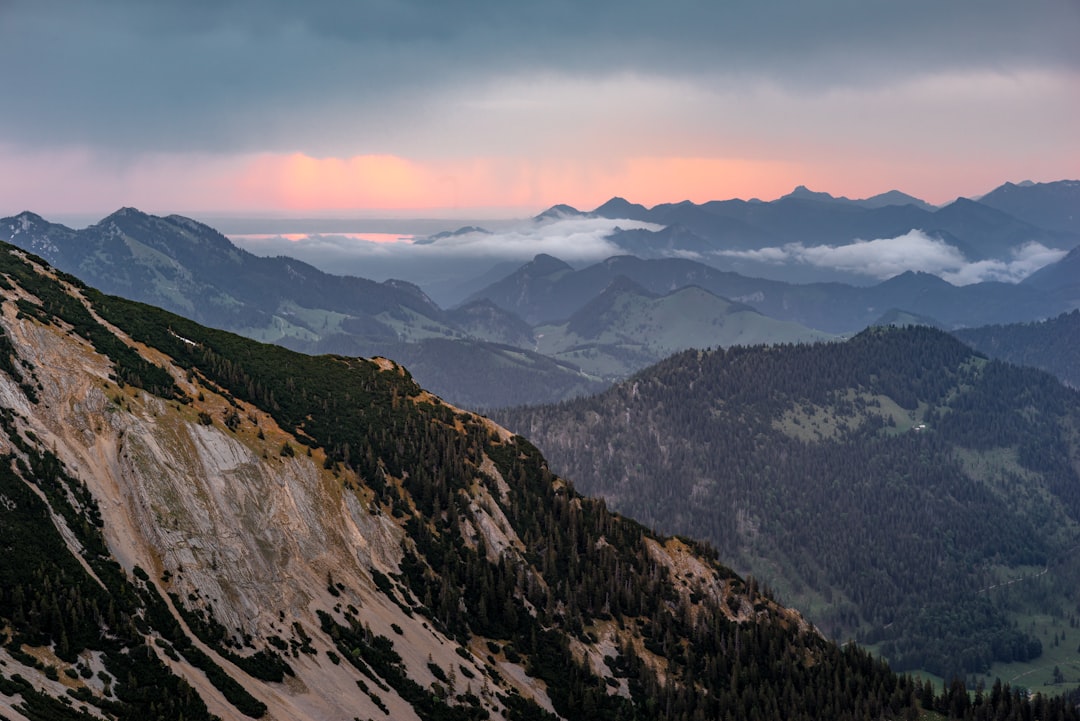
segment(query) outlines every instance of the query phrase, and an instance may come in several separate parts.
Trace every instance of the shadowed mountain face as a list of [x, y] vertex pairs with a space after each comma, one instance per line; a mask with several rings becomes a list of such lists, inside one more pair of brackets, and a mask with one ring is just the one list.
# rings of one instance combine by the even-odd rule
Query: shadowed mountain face
[[[1072, 548], [1080, 539], [1080, 446], [1075, 431], [1080, 423], [1080, 396], [1044, 373], [988, 360], [939, 330], [912, 327], [870, 329], [843, 343], [682, 352], [597, 396], [553, 406], [497, 411], [497, 420], [534, 440], [557, 470], [620, 510], [664, 530], [706, 538], [743, 569], [752, 569], [830, 633], [878, 644], [894, 668], [924, 670], [943, 675], [986, 672], [993, 665], [1039, 657], [1041, 641], [1018, 623], [1024, 614], [1048, 607], [1072, 608], [1079, 576]], [[1031, 568], [1051, 568], [1046, 586], [1018, 586], [1006, 595], [979, 594], [979, 589], [1027, 574]]]
[[535, 447], [487, 420], [441, 403], [391, 360], [306, 356], [205, 327], [153, 307], [103, 295], [6, 245], [0, 249], [0, 448], [8, 461], [0, 466], [0, 708], [5, 719], [86, 719], [69, 697], [97, 718], [133, 720], [148, 718], [424, 719], [682, 719], [684, 702], [708, 719], [783, 707], [786, 718], [817, 719], [823, 706], [845, 715], [895, 708], [887, 716], [938, 704], [932, 689], [899, 677], [857, 648], [832, 646], [801, 618], [728, 570], [701, 544], [658, 536], [586, 497], [551, 472]]
[[1071, 251], [1062, 259], [1035, 272], [1024, 281], [1024, 285], [1054, 298], [1070, 309], [1080, 307], [1080, 247]]

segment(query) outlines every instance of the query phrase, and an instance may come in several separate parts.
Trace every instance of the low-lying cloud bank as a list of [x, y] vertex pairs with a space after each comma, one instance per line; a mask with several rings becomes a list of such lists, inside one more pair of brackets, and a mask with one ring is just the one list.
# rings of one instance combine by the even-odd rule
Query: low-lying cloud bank
[[1048, 248], [1038, 242], [1030, 242], [1013, 250], [1010, 258], [970, 262], [958, 248], [915, 228], [904, 235], [893, 238], [855, 241], [851, 244], [806, 246], [800, 243], [744, 251], [726, 250], [716, 251], [716, 256], [774, 264], [799, 264], [863, 275], [883, 280], [907, 271], [928, 272], [956, 285], [965, 285], [986, 281], [1019, 282], [1038, 269], [1063, 257], [1068, 251]]
[[659, 230], [663, 226], [626, 219], [588, 218], [571, 217], [542, 222], [528, 221], [496, 231], [476, 230], [445, 235], [430, 242], [412, 240], [406, 236], [399, 242], [387, 242], [386, 234], [372, 234], [369, 241], [363, 233], [325, 233], [274, 235], [231, 235], [232, 240], [249, 251], [262, 255], [290, 255], [318, 265], [345, 257], [356, 258], [413, 260], [420, 263], [451, 258], [455, 259], [528, 260], [542, 252], [573, 263], [597, 261], [627, 252], [608, 238], [617, 228]]
[[[660, 230], [658, 225], [625, 219], [570, 217], [539, 222], [527, 220], [490, 231], [478, 229], [443, 235], [430, 240], [415, 240], [408, 235], [350, 233], [231, 236], [237, 244], [258, 255], [286, 255], [298, 258], [332, 273], [354, 275], [380, 280], [394, 276], [422, 284], [465, 280], [478, 276], [495, 264], [523, 263], [543, 252], [579, 266], [628, 253], [610, 238], [616, 228]], [[986, 281], [1019, 282], [1041, 267], [1061, 259], [1068, 252], [1031, 242], [1014, 249], [1008, 258], [970, 261], [958, 248], [916, 229], [898, 237], [856, 241], [848, 244], [808, 246], [800, 243], [749, 250], [718, 250], [710, 254], [717, 259], [742, 260], [778, 266], [799, 266], [884, 280], [907, 271], [932, 273], [957, 286]], [[673, 253], [707, 263], [709, 258], [700, 253]]]

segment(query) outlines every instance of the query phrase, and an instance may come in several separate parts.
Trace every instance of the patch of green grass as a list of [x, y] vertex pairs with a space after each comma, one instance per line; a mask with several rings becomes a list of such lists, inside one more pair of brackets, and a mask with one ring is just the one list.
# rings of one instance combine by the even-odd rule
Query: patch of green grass
[[[995, 678], [1000, 678], [1014, 686], [1023, 686], [1032, 690], [1056, 694], [1080, 684], [1080, 625], [1070, 623], [1068, 618], [1035, 613], [1016, 617], [1019, 628], [1033, 634], [1043, 643], [1043, 653], [1039, 658], [1024, 663], [995, 664], [985, 676], [986, 685], [990, 686]], [[1055, 666], [1061, 672], [1060, 681], [1055, 683], [1054, 672]]]

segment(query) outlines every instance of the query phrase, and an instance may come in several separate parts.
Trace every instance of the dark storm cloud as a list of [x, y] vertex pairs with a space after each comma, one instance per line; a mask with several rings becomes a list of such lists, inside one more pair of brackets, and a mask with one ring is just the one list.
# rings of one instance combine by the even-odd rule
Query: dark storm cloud
[[493, 0], [362, 0], [355, 2], [249, 0], [150, 2], [143, 0], [0, 0], [0, 144], [81, 144], [157, 150], [253, 150], [339, 152], [343, 136], [362, 137], [373, 150], [400, 125], [438, 115], [440, 102], [472, 92], [497, 78], [546, 73], [588, 78], [626, 72], [656, 75], [703, 85], [768, 82], [809, 94], [837, 86], [876, 84], [938, 71], [1077, 70], [1080, 65], [1080, 6], [1072, 0], [962, 0], [885, 3], [860, 0], [749, 2], [611, 0], [528, 2]]

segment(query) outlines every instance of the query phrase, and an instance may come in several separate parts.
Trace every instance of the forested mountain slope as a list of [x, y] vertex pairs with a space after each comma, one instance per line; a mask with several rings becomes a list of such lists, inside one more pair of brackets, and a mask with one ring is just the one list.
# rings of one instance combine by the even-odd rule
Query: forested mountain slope
[[1057, 610], [1070, 613], [1078, 584], [1072, 550], [1080, 539], [1080, 397], [1045, 373], [985, 359], [943, 332], [923, 327], [870, 329], [843, 343], [686, 352], [670, 358], [599, 395], [552, 406], [497, 412], [499, 421], [534, 440], [555, 467], [588, 493], [605, 497], [613, 507], [660, 529], [706, 538], [739, 568], [751, 569], [832, 634], [876, 642], [897, 668], [921, 668], [940, 674], [984, 672], [993, 662], [1037, 658], [1041, 641], [1013, 623], [1014, 611], [999, 595], [980, 590], [1045, 567]]
[[953, 335], [986, 355], [1020, 365], [1035, 367], [1051, 373], [1073, 388], [1080, 388], [1080, 311], [1076, 310], [1054, 318], [1038, 322], [985, 326], [954, 331]]
[[[896, 719], [930, 708], [961, 718], [973, 705], [961, 684], [942, 692], [893, 673], [862, 650], [830, 644], [802, 619], [735, 575], [699, 544], [658, 536], [581, 495], [550, 471], [535, 447], [480, 417], [449, 407], [417, 386], [405, 370], [390, 361], [303, 355], [204, 327], [157, 309], [101, 294], [5, 245], [0, 252], [0, 712], [5, 719], [452, 719], [776, 719]], [[1001, 685], [974, 701], [983, 712], [1038, 711], [1046, 718], [1077, 718], [1062, 700], [1031, 700]]]

